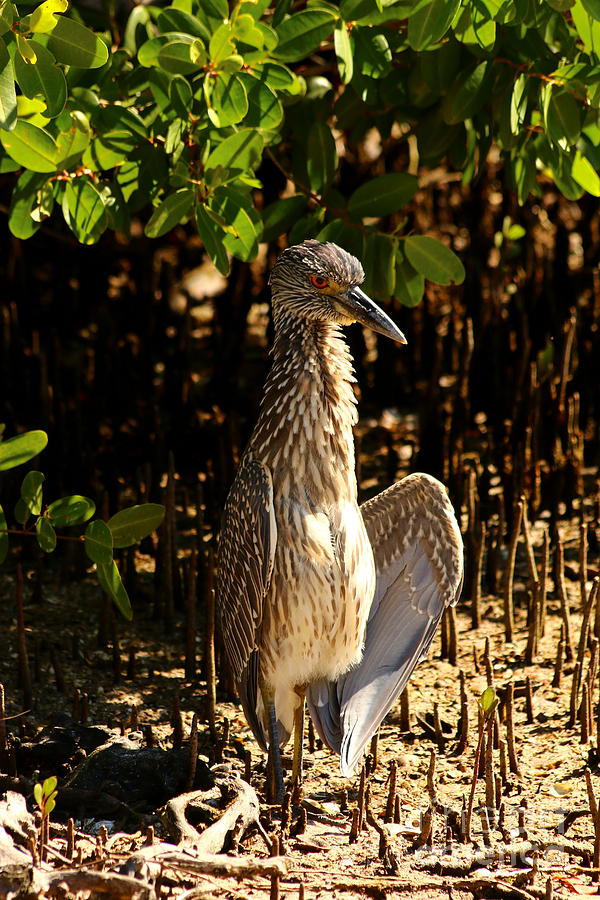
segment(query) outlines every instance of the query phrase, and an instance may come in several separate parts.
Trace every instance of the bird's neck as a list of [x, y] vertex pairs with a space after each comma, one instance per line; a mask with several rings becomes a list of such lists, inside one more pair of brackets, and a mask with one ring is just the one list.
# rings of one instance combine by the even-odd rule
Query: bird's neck
[[274, 319], [276, 332], [273, 350], [274, 363], [266, 383], [259, 419], [251, 440], [251, 450], [272, 469], [275, 478], [277, 470], [290, 470], [295, 480], [304, 480], [309, 489], [313, 483], [319, 491], [324, 486], [318, 482], [335, 468], [338, 482], [344, 482], [355, 499], [353, 424], [357, 421], [356, 400], [352, 385], [355, 381], [351, 357], [338, 325], [289, 316], [275, 308]]

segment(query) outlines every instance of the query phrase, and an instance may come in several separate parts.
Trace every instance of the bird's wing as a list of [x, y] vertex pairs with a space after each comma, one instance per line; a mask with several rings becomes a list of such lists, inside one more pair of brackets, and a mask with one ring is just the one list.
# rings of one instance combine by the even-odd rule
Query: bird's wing
[[262, 619], [263, 603], [271, 580], [277, 536], [273, 499], [272, 477], [269, 468], [256, 459], [247, 456], [241, 463], [226, 502], [218, 549], [217, 602], [224, 642], [231, 669], [237, 684], [246, 717], [259, 743], [265, 746], [265, 738], [256, 714], [258, 659], [256, 640]]
[[319, 682], [310, 686], [308, 692], [309, 707], [319, 733], [332, 748], [340, 753], [342, 774], [348, 775], [352, 773], [367, 743], [403, 689], [417, 664], [427, 651], [445, 608], [457, 601], [461, 589], [463, 572], [462, 540], [453, 509], [442, 484], [427, 474], [415, 474], [405, 478], [363, 505], [361, 510], [376, 562], [377, 586], [367, 624], [363, 657], [358, 666], [343, 676], [335, 683]]

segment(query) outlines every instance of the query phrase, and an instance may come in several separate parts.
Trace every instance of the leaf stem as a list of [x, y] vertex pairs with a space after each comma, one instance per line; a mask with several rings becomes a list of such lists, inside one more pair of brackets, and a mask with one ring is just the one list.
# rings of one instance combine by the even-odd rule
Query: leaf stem
[[[23, 530], [6, 528], [8, 529], [0, 529], [0, 534], [10, 534], [24, 536], [35, 537], [34, 532], [30, 530]], [[57, 540], [67, 541], [84, 542], [85, 540], [84, 535], [78, 536], [56, 535]]]

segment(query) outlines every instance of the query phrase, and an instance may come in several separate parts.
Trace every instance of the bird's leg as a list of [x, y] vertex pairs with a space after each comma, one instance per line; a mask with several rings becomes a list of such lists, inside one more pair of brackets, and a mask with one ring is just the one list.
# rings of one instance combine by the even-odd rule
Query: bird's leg
[[281, 753], [279, 742], [279, 732], [274, 701], [274, 692], [261, 683], [260, 688], [264, 705], [267, 712], [269, 737], [269, 752], [270, 774], [268, 781], [269, 787], [270, 799], [279, 802], [283, 800], [285, 792], [284, 787]]
[[296, 692], [300, 698], [300, 702], [294, 713], [294, 730], [293, 753], [292, 782], [293, 801], [297, 803], [300, 799], [301, 787], [303, 780], [303, 746], [305, 715], [305, 685], [295, 687]]

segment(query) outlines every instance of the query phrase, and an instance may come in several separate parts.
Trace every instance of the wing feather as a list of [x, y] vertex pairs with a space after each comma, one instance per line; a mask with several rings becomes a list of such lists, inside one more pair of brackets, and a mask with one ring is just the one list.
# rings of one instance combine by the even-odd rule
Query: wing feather
[[445, 608], [457, 601], [461, 590], [463, 569], [461, 536], [452, 507], [442, 484], [427, 474], [415, 474], [405, 478], [363, 505], [361, 511], [374, 553], [377, 575], [377, 585], [367, 624], [364, 653], [359, 665], [344, 675], [335, 683], [318, 682], [310, 686], [307, 693], [309, 708], [321, 737], [340, 754], [342, 774], [351, 774], [370, 739], [406, 684], [419, 660], [426, 654]]
[[263, 603], [271, 581], [277, 536], [273, 499], [272, 477], [268, 467], [252, 457], [244, 457], [226, 501], [219, 543], [217, 562], [217, 605], [225, 648], [247, 718], [259, 743], [265, 747], [265, 737], [256, 713], [258, 657], [257, 639], [263, 615]]

